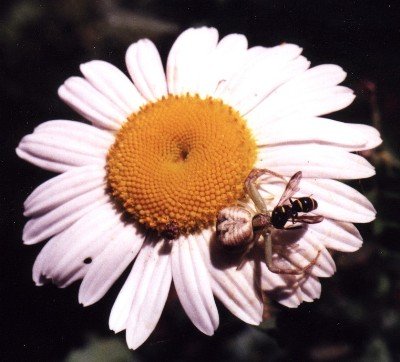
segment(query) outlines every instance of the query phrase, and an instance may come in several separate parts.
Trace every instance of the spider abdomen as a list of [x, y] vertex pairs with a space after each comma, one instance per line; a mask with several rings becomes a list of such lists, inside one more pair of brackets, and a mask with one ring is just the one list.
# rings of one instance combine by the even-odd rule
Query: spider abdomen
[[227, 207], [220, 210], [217, 217], [217, 233], [218, 239], [224, 247], [231, 248], [237, 248], [245, 245], [251, 241], [253, 237], [253, 233], [252, 216], [250, 212], [242, 207], [236, 206], [230, 206], [232, 207]]

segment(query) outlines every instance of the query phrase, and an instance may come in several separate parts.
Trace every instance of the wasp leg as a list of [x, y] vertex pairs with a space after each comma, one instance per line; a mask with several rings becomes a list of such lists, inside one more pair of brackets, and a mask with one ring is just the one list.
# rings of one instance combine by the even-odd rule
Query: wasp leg
[[283, 230], [297, 230], [302, 228], [304, 226], [300, 225], [290, 225], [288, 226], [283, 228]]

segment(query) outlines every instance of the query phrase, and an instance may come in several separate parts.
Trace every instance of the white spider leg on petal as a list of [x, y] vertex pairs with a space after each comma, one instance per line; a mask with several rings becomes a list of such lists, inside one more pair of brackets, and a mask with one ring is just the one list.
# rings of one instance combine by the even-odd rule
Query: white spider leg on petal
[[37, 243], [63, 231], [90, 211], [110, 202], [109, 196], [106, 194], [105, 187], [100, 187], [76, 197], [65, 203], [58, 206], [49, 212], [29, 220], [25, 225], [23, 232], [23, 239], [25, 244], [33, 244]]
[[146, 103], [146, 101], [138, 91], [131, 81], [123, 72], [113, 65], [107, 62], [98, 60], [94, 60], [80, 65], [80, 70], [85, 77], [91, 84], [95, 88], [113, 104], [121, 110], [126, 116], [134, 112], [138, 111], [140, 107]]
[[122, 222], [112, 231], [107, 247], [104, 250], [92, 263], [80, 286], [79, 293], [79, 302], [85, 306], [93, 304], [102, 298], [114, 283], [137, 255], [143, 243], [145, 236], [142, 232], [138, 230], [138, 225], [127, 224]]
[[204, 261], [197, 244], [202, 241], [196, 240], [203, 238], [200, 236], [189, 235], [188, 237], [182, 236], [173, 242], [173, 245], [171, 257], [173, 280], [179, 299], [186, 313], [195, 326], [202, 332], [208, 335], [212, 335], [218, 326], [219, 322], [218, 311], [214, 299], [211, 287], [210, 280]]
[[310, 178], [358, 179], [370, 177], [375, 174], [375, 169], [367, 160], [360, 156], [332, 146], [318, 145], [310, 144], [312, 145], [295, 145], [264, 147], [259, 148], [258, 153], [258, 159], [255, 167], [260, 168], [267, 168], [285, 176], [291, 176], [301, 169], [303, 173], [303, 177]]
[[315, 234], [321, 244], [325, 245], [326, 248], [344, 252], [353, 252], [357, 250], [361, 247], [363, 240], [357, 228], [351, 223], [329, 219], [325, 218], [323, 222], [315, 224], [308, 225], [308, 233]]
[[218, 41], [218, 31], [214, 28], [209, 28], [204, 27], [200, 28], [191, 28], [180, 34], [171, 48], [167, 61], [167, 81], [169, 93], [177, 95], [196, 92], [200, 74], [198, 71], [209, 56], [216, 46]]
[[[369, 135], [369, 130], [365, 128], [365, 132], [360, 132], [359, 128], [353, 125], [328, 119], [310, 116], [292, 116], [287, 118], [282, 119], [278, 122], [274, 122], [254, 127], [249, 123], [258, 145], [272, 145], [276, 146], [283, 145], [301, 145], [305, 143], [325, 144], [338, 147], [350, 151], [358, 151], [368, 149], [377, 145], [381, 142], [378, 132]], [[356, 125], [370, 128], [375, 131], [373, 127], [361, 125]]]
[[47, 170], [59, 173], [64, 172], [77, 166], [94, 165], [104, 165], [109, 146], [113, 143], [114, 137], [106, 132], [95, 128], [92, 126], [77, 122], [57, 120], [46, 122], [35, 128], [33, 133], [22, 138], [16, 150], [17, 155], [21, 158], [35, 165]]
[[213, 96], [219, 86], [232, 78], [244, 60], [248, 44], [246, 37], [240, 34], [229, 34], [220, 40], [215, 49], [210, 55], [199, 71], [202, 73], [196, 88], [196, 92], [204, 98], [209, 95]]
[[33, 272], [33, 279], [38, 284], [43, 283], [43, 278], [50, 279], [59, 287], [66, 287], [75, 281], [83, 278], [90, 267], [90, 262], [93, 262], [109, 243], [116, 228], [121, 221], [119, 212], [116, 211], [111, 203], [107, 203], [99, 206], [87, 213], [70, 227], [60, 234], [51, 239], [44, 247], [40, 253], [34, 265]]
[[104, 168], [96, 165], [91, 165], [74, 168], [64, 173], [50, 179], [39, 186], [29, 195], [24, 204], [25, 211], [24, 216], [29, 217], [42, 215], [48, 212], [79, 196], [96, 189], [105, 187], [105, 182], [106, 172]]
[[306, 228], [302, 228], [298, 230], [273, 230], [272, 236], [273, 240], [273, 249], [275, 256], [275, 263], [281, 263], [286, 265], [285, 267], [293, 270], [305, 268], [317, 257], [315, 264], [306, 272], [317, 277], [330, 277], [336, 270], [335, 264], [330, 254], [323, 244], [318, 243], [313, 236], [315, 234], [309, 235]]
[[261, 270], [262, 276], [261, 281], [262, 285], [262, 289], [267, 291], [269, 296], [284, 306], [291, 308], [297, 308], [303, 301], [310, 302], [320, 297], [321, 291], [321, 285], [317, 277], [312, 276], [308, 274], [298, 275], [287, 275], [274, 273], [269, 270], [265, 263], [261, 263]]
[[154, 329], [160, 317], [165, 304], [172, 281], [171, 260], [169, 251], [164, 251], [165, 246], [162, 241], [155, 242], [158, 238], [149, 237], [145, 242], [133, 266], [132, 270], [118, 296], [115, 302], [111, 312], [109, 323], [110, 328], [116, 332], [126, 329], [126, 338], [129, 347], [133, 349], [137, 348], [147, 339]]
[[299, 57], [302, 48], [291, 44], [284, 44], [271, 48], [263, 48], [260, 50], [256, 48], [249, 49], [243, 62], [235, 74], [218, 92], [218, 96], [228, 104], [235, 108], [240, 110], [242, 114], [245, 114], [257, 104], [274, 89], [298, 72], [302, 72], [309, 67], [309, 62], [303, 57]]
[[237, 271], [237, 265], [219, 267], [214, 265], [210, 257], [210, 243], [215, 234], [211, 229], [207, 229], [202, 232], [203, 239], [199, 241], [199, 245], [211, 277], [211, 286], [214, 294], [225, 306], [233, 314], [247, 323], [257, 325], [262, 321], [263, 306], [256, 284], [253, 267], [250, 262], [245, 263], [241, 269]]
[[154, 101], [162, 97], [167, 95], [167, 87], [166, 78], [162, 63], [161, 58], [157, 49], [153, 42], [148, 39], [142, 39], [130, 46], [127, 51], [125, 59], [128, 71], [132, 79], [142, 95], [149, 101]]
[[105, 96], [96, 89], [86, 80], [80, 77], [69, 77], [58, 90], [58, 94], [62, 100], [88, 120], [98, 127], [110, 130], [118, 130], [123, 122], [124, 123], [128, 114], [114, 104]]

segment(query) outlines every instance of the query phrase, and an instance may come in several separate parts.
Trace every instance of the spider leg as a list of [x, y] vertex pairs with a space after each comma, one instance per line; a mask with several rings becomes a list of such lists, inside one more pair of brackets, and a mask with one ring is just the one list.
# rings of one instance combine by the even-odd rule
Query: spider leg
[[304, 272], [305, 273], [316, 264], [317, 260], [319, 257], [321, 253], [321, 250], [318, 250], [317, 254], [309, 264], [301, 269], [303, 273]]
[[264, 199], [267, 200], [273, 200], [275, 197], [272, 193], [266, 190], [264, 190], [265, 192], [269, 194], [269, 196], [265, 196]]
[[260, 212], [265, 213], [267, 212], [267, 208], [264, 200], [261, 196], [256, 186], [256, 180], [261, 176], [267, 173], [279, 178], [286, 182], [285, 178], [281, 175], [267, 169], [256, 169], [258, 168], [252, 170], [245, 180], [245, 187], [248, 194], [253, 201], [256, 207]]
[[272, 254], [272, 237], [271, 232], [269, 232], [263, 234], [265, 242], [265, 258], [268, 269], [272, 272], [278, 274], [300, 274], [297, 270], [291, 269], [280, 268], [273, 265]]
[[272, 272], [276, 274], [281, 274], [298, 275], [302, 274], [307, 273], [309, 269], [313, 267], [316, 263], [319, 256], [322, 250], [319, 250], [316, 256], [309, 264], [302, 268], [288, 269], [290, 268], [281, 268], [273, 265], [272, 254], [272, 239], [271, 232], [263, 234], [265, 241], [265, 258], [268, 269]]
[[245, 183], [246, 190], [248, 194], [254, 203], [259, 212], [266, 213], [267, 211], [267, 207], [264, 200], [261, 196], [255, 184], [251, 179], [247, 179]]
[[256, 233], [254, 236], [253, 240], [247, 245], [243, 252], [243, 254], [241, 257], [237, 270], [240, 270], [246, 262], [248, 253], [250, 252], [252, 248], [257, 242], [261, 234], [262, 233]]

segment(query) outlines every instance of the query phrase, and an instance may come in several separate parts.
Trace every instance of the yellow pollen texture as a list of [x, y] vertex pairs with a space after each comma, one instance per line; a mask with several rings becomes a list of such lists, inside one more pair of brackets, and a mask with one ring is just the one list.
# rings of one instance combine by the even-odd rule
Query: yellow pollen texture
[[256, 159], [256, 144], [245, 122], [237, 112], [219, 100], [211, 98], [202, 99], [197, 96], [184, 95], [182, 96], [169, 96], [154, 103], [150, 103], [131, 115], [116, 135], [116, 141], [110, 149], [107, 158], [107, 179], [112, 193], [123, 205], [125, 210], [134, 216], [140, 223], [161, 233], [168, 231], [172, 224], [179, 234], [194, 232], [214, 222], [218, 210], [233, 203], [243, 195], [243, 183], [253, 166]]

